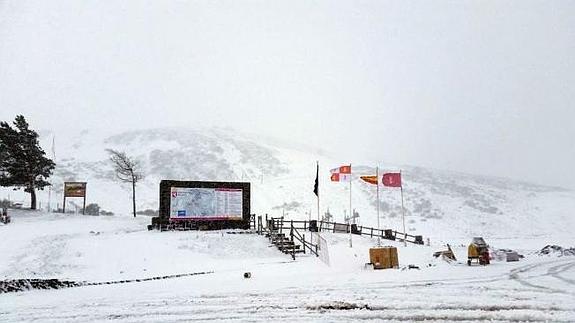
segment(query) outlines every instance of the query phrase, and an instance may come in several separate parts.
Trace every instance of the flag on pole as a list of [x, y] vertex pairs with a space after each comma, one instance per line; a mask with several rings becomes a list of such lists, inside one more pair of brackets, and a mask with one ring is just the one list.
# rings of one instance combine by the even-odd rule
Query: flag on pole
[[382, 183], [384, 186], [391, 187], [402, 187], [401, 178], [401, 173], [384, 173], [382, 179]]
[[368, 175], [366, 176], [360, 176], [361, 179], [366, 182], [370, 184], [376, 185], [378, 184], [378, 180], [376, 175]]
[[319, 163], [317, 163], [316, 174], [315, 184], [314, 187], [314, 191], [313, 191], [316, 196], [319, 197], [319, 187], [318, 183], [319, 179]]
[[331, 181], [342, 182], [351, 182], [351, 165], [345, 165], [338, 168], [335, 168], [330, 170], [331, 174]]

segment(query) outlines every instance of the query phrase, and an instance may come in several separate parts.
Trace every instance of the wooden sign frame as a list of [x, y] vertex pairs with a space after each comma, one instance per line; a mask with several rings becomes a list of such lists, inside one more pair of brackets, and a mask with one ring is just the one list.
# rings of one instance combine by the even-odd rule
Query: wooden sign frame
[[85, 215], [86, 201], [86, 194], [87, 182], [64, 182], [64, 197], [63, 204], [62, 213], [65, 213], [66, 203], [66, 197], [83, 197], [83, 203], [82, 214]]

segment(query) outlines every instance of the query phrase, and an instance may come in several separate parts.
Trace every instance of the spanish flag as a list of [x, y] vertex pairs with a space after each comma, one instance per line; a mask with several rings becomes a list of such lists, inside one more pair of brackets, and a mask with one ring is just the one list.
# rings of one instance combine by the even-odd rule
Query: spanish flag
[[378, 183], [378, 179], [376, 175], [368, 175], [366, 176], [360, 176], [361, 179], [366, 182], [370, 184], [377, 185]]

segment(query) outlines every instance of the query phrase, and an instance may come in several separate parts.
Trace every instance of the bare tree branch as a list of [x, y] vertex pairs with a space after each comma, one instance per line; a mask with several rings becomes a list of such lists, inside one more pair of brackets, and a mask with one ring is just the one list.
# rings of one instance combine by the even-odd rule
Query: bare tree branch
[[134, 217], [136, 217], [135, 187], [137, 182], [143, 179], [143, 175], [141, 171], [139, 163], [134, 159], [127, 156], [125, 152], [122, 152], [111, 149], [106, 150], [110, 156], [110, 160], [114, 168], [115, 174], [118, 179], [123, 182], [127, 182], [132, 183], [132, 190], [133, 212]]

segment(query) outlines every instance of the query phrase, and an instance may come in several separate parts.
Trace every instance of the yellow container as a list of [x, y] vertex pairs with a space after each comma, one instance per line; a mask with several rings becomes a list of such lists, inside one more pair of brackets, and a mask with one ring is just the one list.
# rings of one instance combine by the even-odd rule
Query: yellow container
[[478, 258], [479, 256], [479, 248], [474, 244], [470, 244], [468, 247], [468, 258]]
[[397, 248], [393, 247], [378, 247], [370, 249], [370, 261], [373, 265], [374, 269], [398, 268], [398, 257]]

